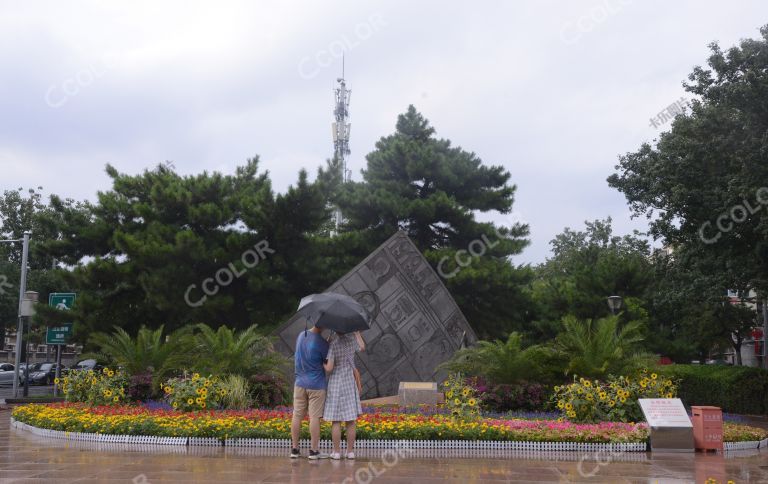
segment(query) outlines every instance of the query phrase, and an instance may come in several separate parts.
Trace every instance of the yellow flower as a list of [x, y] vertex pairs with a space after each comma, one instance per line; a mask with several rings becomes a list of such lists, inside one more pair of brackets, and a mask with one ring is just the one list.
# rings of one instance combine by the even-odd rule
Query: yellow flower
[[626, 402], [626, 398], [624, 396], [620, 397], [620, 399], [621, 403], [625, 403]]
[[114, 371], [111, 370], [107, 372], [107, 374], [109, 377], [113, 377], [114, 375]]
[[446, 398], [451, 399], [449, 398], [453, 398], [453, 392], [452, 390], [448, 390], [450, 391], [446, 392]]
[[576, 416], [576, 412], [572, 411], [568, 411], [570, 412], [567, 412], [568, 417], [573, 418]]
[[102, 372], [105, 374], [107, 374], [109, 370], [109, 369], [105, 367], [106, 368], [103, 368]]
[[113, 400], [114, 402], [118, 402], [119, 401], [119, 397], [118, 396], [114, 396]]
[[592, 401], [593, 399], [593, 395], [590, 393], [586, 395], [586, 399], [589, 401]]
[[200, 377], [199, 373], [194, 373], [192, 377], [192, 380], [195, 381], [200, 378]]
[[178, 402], [174, 401], [172, 404], [173, 408], [177, 408], [178, 406]]
[[605, 400], [607, 396], [608, 395], [604, 392], [600, 392], [599, 394], [599, 398], [602, 400]]
[[460, 399], [456, 398], [454, 400], [454, 404], [456, 405], [460, 405], [461, 401], [460, 403]]
[[565, 405], [563, 400], [559, 400], [557, 404], [557, 406], [559, 409], [563, 409]]
[[462, 391], [462, 395], [465, 397], [469, 396], [470, 392], [471, 394], [471, 389], [468, 387], [464, 387], [464, 388]]
[[200, 404], [202, 403], [202, 399], [198, 397], [198, 398], [195, 399], [195, 403]]
[[106, 390], [105, 389], [104, 394], [107, 397], [111, 397], [112, 395], [112, 391], [110, 390]]
[[666, 398], [673, 398], [673, 394], [672, 393], [668, 393], [664, 396], [666, 396]]
[[169, 386], [165, 386], [164, 389], [165, 393], [171, 394], [170, 393], [172, 392], [172, 388]]
[[471, 406], [475, 406], [476, 404], [476, 400], [474, 398], [470, 398], [472, 399], [469, 399], [468, 404]]
[[591, 388], [592, 383], [590, 381], [586, 380], [584, 383], [584, 384], [586, 387]]
[[657, 380], [657, 375], [656, 373], [652, 373], [651, 376], [651, 378], [655, 380], [656, 378]]
[[614, 407], [615, 406], [615, 402], [614, 400], [610, 400], [608, 403], [608, 404], [610, 407]]
[[200, 404], [201, 408], [206, 408], [206, 403], [204, 401]]
[[54, 381], [55, 384], [59, 384], [60, 381], [59, 378], [55, 378]]
[[569, 402], [565, 404], [565, 409], [570, 411], [571, 409], [572, 411], [573, 407], [572, 403]]
[[194, 403], [194, 400], [191, 398], [190, 397], [187, 401], [188, 404], [191, 405]]

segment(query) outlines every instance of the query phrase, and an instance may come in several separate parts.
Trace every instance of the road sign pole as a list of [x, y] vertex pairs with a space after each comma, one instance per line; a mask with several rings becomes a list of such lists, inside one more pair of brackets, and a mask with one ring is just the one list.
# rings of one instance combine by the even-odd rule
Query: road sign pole
[[61, 361], [62, 345], [56, 345], [57, 351], [56, 359], [55, 382], [60, 382], [54, 384], [54, 397], [58, 396], [58, 391], [61, 379]]

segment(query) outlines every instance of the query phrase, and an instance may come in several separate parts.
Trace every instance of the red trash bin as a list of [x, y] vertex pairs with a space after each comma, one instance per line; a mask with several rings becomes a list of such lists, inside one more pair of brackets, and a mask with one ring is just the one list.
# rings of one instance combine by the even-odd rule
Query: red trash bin
[[722, 411], [719, 407], [707, 406], [692, 406], [692, 419], [695, 449], [700, 450], [723, 450], [723, 428]]

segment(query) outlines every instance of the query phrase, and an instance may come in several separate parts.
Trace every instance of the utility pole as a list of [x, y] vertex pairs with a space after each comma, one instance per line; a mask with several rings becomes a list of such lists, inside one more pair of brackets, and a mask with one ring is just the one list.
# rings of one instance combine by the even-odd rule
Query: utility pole
[[[334, 89], [335, 99], [334, 115], [335, 121], [332, 125], [332, 132], [334, 144], [334, 158], [340, 165], [342, 183], [348, 182], [350, 178], [350, 170], [347, 169], [347, 158], [350, 153], [349, 144], [351, 125], [348, 121], [349, 115], [349, 106], [351, 90], [347, 89], [344, 77], [344, 57], [342, 57], [342, 76], [337, 79], [338, 87]], [[339, 233], [343, 218], [340, 208], [337, 207], [335, 211], [335, 232]]]

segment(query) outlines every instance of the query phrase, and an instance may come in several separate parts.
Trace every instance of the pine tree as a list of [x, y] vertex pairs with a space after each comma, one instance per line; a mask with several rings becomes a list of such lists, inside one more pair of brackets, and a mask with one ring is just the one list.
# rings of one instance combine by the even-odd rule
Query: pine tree
[[[523, 329], [526, 313], [527, 297], [523, 288], [531, 279], [530, 269], [512, 266], [509, 257], [520, 253], [527, 244], [528, 226], [519, 224], [506, 227], [476, 221], [476, 212], [510, 213], [516, 187], [508, 184], [511, 174], [501, 166], [486, 166], [475, 154], [453, 146], [449, 140], [438, 139], [429, 123], [412, 105], [408, 111], [398, 117], [395, 133], [380, 139], [374, 151], [367, 155], [367, 165], [361, 182], [344, 184], [339, 198], [349, 231], [366, 234], [370, 250], [398, 230], [404, 230], [436, 268], [440, 266], [439, 273], [451, 274], [444, 279], [469, 321], [481, 336], [506, 338], [508, 331]], [[472, 241], [484, 241], [482, 255], [475, 257], [470, 266], [457, 267], [455, 256], [457, 250], [467, 250]]]

